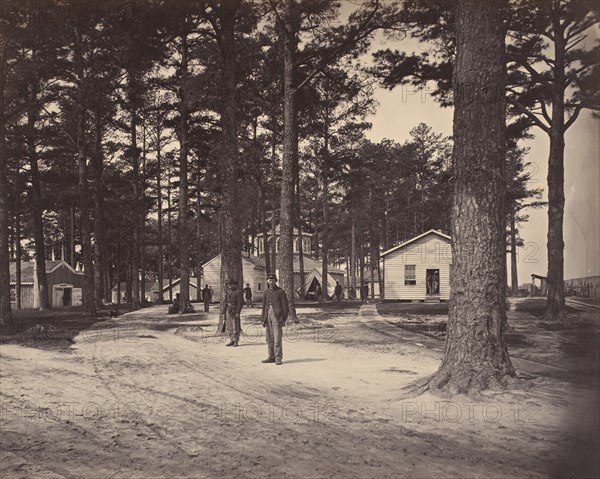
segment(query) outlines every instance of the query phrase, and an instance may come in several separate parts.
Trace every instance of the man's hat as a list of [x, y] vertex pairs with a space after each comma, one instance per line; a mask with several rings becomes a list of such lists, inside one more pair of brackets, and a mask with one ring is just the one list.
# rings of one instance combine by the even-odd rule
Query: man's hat
[[267, 279], [272, 279], [276, 281], [277, 281], [277, 276], [275, 274], [271, 273], [267, 275]]

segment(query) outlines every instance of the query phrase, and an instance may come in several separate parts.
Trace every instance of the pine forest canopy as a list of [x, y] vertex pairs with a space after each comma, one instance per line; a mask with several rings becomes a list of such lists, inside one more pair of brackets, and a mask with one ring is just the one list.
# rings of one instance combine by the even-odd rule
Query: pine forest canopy
[[[391, 53], [412, 32], [411, 46], [420, 41], [439, 47], [452, 30], [432, 27], [437, 18], [445, 18], [448, 1], [402, 2], [367, 0], [349, 4], [322, 0], [182, 2], [154, 0], [96, 5], [47, 0], [4, 4], [2, 14], [2, 173], [2, 263], [34, 257], [41, 263], [54, 252], [72, 264], [82, 263], [87, 276], [83, 299], [88, 312], [93, 313], [116, 283], [126, 282], [135, 308], [143, 297], [146, 280], [182, 277], [182, 309], [190, 296], [185, 284], [190, 275], [200, 277], [202, 263], [222, 252], [225, 275], [241, 276], [241, 250], [250, 251], [255, 237], [283, 224], [282, 241], [291, 241], [291, 227], [314, 234], [315, 255], [326, 263], [353, 265], [349, 270], [361, 272], [379, 264], [379, 251], [432, 228], [449, 232], [453, 184], [452, 141], [425, 124], [393, 120], [409, 137], [404, 141], [367, 139], [379, 106], [375, 100], [379, 87], [439, 78], [440, 96], [448, 101], [452, 52], [440, 52], [440, 70], [433, 69], [429, 58]], [[527, 206], [540, 192], [528, 185], [526, 150], [518, 142], [530, 135], [532, 124], [523, 125], [513, 144], [511, 175], [513, 200]], [[372, 39], [381, 30], [391, 48], [375, 54], [375, 60], [395, 64], [395, 69], [372, 68]], [[288, 246], [279, 254], [267, 251], [267, 267], [286, 270]], [[10, 314], [3, 299], [3, 318]], [[533, 102], [535, 91], [521, 102]], [[287, 275], [281, 285], [291, 288]], [[527, 217], [520, 213], [515, 224]]]

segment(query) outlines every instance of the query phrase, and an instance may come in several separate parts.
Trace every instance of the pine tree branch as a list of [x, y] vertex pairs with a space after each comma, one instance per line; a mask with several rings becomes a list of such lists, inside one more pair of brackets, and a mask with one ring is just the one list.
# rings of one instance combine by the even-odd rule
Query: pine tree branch
[[576, 121], [583, 107], [582, 103], [575, 108], [575, 109], [573, 113], [566, 123], [565, 122], [564, 129], [565, 131]]
[[47, 108], [43, 105], [41, 105], [41, 107], [46, 113], [53, 124], [59, 128], [71, 143], [73, 147], [77, 147], [78, 145], [74, 138], [70, 135], [60, 123], [55, 119], [53, 114], [47, 110]]
[[524, 106], [517, 100], [511, 97], [507, 97], [507, 101], [512, 105], [522, 114], [526, 116], [532, 120], [536, 126], [537, 126], [547, 133], [551, 132], [550, 131], [550, 127], [542, 122], [537, 115], [532, 112]]

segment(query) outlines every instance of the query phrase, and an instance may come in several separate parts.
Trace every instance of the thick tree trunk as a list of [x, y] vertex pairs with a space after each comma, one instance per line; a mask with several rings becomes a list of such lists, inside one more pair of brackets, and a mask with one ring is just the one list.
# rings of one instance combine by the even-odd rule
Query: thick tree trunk
[[189, 299], [189, 277], [190, 273], [189, 260], [189, 231], [188, 208], [188, 142], [187, 138], [188, 130], [187, 80], [188, 76], [188, 51], [187, 34], [183, 34], [181, 40], [181, 59], [180, 74], [179, 97], [180, 106], [179, 111], [180, 116], [179, 121], [179, 130], [180, 150], [179, 165], [180, 169], [179, 198], [178, 223], [180, 258], [180, 290], [179, 313], [185, 313]]
[[103, 163], [102, 140], [102, 128], [99, 111], [94, 114], [95, 135], [94, 168], [94, 204], [95, 208], [94, 223], [95, 240], [94, 245], [95, 275], [95, 297], [97, 306], [100, 306], [103, 298], [105, 298], [105, 282], [104, 278], [106, 274], [105, 267], [106, 263], [104, 258], [105, 244], [104, 205], [104, 190], [102, 181]]
[[280, 221], [280, 267], [281, 285], [288, 297], [290, 309], [290, 319], [294, 322], [298, 322], [295, 306], [295, 298], [293, 274], [293, 238], [294, 194], [294, 174], [298, 160], [297, 92], [295, 83], [296, 71], [297, 30], [300, 19], [299, 11], [295, 0], [285, 0], [284, 29], [284, 126]]
[[552, 124], [550, 131], [550, 144], [549, 163], [547, 179], [548, 185], [548, 229], [547, 240], [548, 262], [548, 285], [547, 308], [545, 314], [546, 319], [560, 319], [565, 311], [564, 278], [564, 253], [563, 224], [565, 199], [564, 192], [564, 153], [565, 143], [564, 139], [565, 129], [564, 115], [565, 111], [564, 101], [565, 87], [565, 52], [564, 27], [560, 21], [559, 7], [553, 7], [553, 28], [555, 56], [555, 61], [553, 71]]
[[222, 161], [223, 187], [222, 210], [223, 226], [222, 269], [223, 280], [236, 280], [240, 286], [242, 281], [241, 232], [239, 217], [238, 192], [238, 167], [236, 81], [236, 60], [235, 27], [236, 14], [239, 4], [237, 0], [222, 3], [221, 43], [221, 49], [222, 117]]
[[270, 259], [271, 263], [270, 268], [272, 273], [276, 274], [277, 268], [278, 241], [277, 228], [277, 224], [275, 208], [276, 203], [275, 198], [275, 189], [274, 187], [276, 179], [277, 162], [276, 147], [277, 144], [276, 139], [275, 124], [276, 120], [273, 117], [273, 125], [271, 149], [271, 179], [273, 187], [272, 187], [271, 210], [271, 237], [273, 240]]
[[93, 252], [91, 241], [90, 215], [89, 200], [89, 192], [87, 176], [87, 162], [82, 146], [78, 153], [79, 175], [80, 218], [81, 228], [81, 246], [84, 275], [83, 300], [83, 305], [87, 314], [91, 315], [95, 315], [96, 311], [96, 305], [95, 298]]
[[138, 121], [137, 102], [138, 90], [137, 79], [137, 72], [129, 71], [129, 86], [130, 90], [129, 97], [131, 111], [130, 112], [131, 117], [130, 130], [131, 153], [133, 189], [133, 203], [132, 207], [133, 221], [133, 235], [132, 268], [133, 270], [131, 279], [132, 289], [132, 295], [130, 298], [131, 305], [133, 309], [140, 309], [140, 280], [139, 276], [140, 270], [140, 224], [139, 163], [139, 152], [137, 144], [137, 125]]
[[78, 188], [80, 212], [81, 244], [81, 251], [84, 274], [84, 281], [82, 299], [84, 310], [89, 315], [95, 315], [96, 309], [94, 279], [93, 251], [91, 241], [90, 210], [90, 197], [88, 183], [86, 148], [86, 107], [84, 103], [85, 93], [83, 89], [85, 78], [81, 48], [81, 36], [78, 32], [75, 47], [74, 57], [76, 72], [80, 84], [75, 100], [75, 110], [77, 130], [76, 141], [76, 153], [78, 173]]
[[[8, 177], [5, 124], [4, 91], [4, 77], [2, 77], [0, 87], [0, 285], [4, 285], [0, 290], [0, 324], [6, 325], [10, 323], [12, 319], [11, 303], [10, 298], [10, 287], [5, 287], [10, 284], [9, 253], [9, 219], [8, 196]], [[5, 65], [5, 58], [3, 54], [0, 60], [2, 63], [2, 71], [4, 71]]]
[[263, 236], [263, 249], [265, 261], [267, 275], [274, 271], [271, 269], [270, 258], [270, 252], [268, 238], [268, 232], [265, 214], [266, 206], [264, 187], [261, 185], [259, 185], [259, 205], [260, 227], [261, 232]]
[[[28, 129], [27, 149], [28, 153], [31, 177], [31, 206], [34, 228], [35, 258], [39, 301], [39, 308], [42, 310], [50, 309], [50, 303], [49, 298], [45, 264], [46, 260], [45, 253], [45, 245], [42, 215], [42, 203], [37, 154], [35, 145], [36, 143], [36, 131], [37, 113], [33, 107], [27, 113]], [[37, 95], [36, 88], [32, 87], [32, 91], [30, 91], [30, 100], [32, 103]]]
[[459, 0], [456, 5], [456, 33], [457, 55], [454, 74], [454, 193], [452, 211], [452, 227], [453, 259], [448, 330], [443, 361], [439, 369], [430, 379], [428, 385], [432, 389], [446, 389], [453, 393], [465, 393], [503, 383], [506, 377], [514, 372], [503, 337], [506, 320], [504, 267], [505, 263], [504, 165], [505, 161], [505, 84], [504, 31], [502, 21], [502, 1], [478, 2]]

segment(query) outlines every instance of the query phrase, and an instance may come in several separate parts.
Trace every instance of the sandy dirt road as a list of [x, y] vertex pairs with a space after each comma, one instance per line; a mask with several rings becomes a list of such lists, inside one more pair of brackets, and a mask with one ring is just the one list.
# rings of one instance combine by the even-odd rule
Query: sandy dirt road
[[432, 348], [379, 317], [374, 305], [364, 305], [360, 310], [340, 308], [331, 328], [286, 326], [283, 366], [259, 363], [267, 355], [261, 327], [256, 324], [257, 309], [244, 309], [242, 320], [245, 333], [238, 348], [224, 347], [226, 340], [214, 333], [219, 315], [201, 313], [198, 321], [186, 322], [184, 316], [166, 316], [166, 305], [142, 310], [98, 325], [79, 334], [69, 352], [48, 351], [11, 344], [1, 346], [1, 473], [3, 477], [83, 478], [264, 477], [308, 478], [585, 477], [597, 467], [590, 458], [590, 432], [598, 418], [590, 409], [594, 395], [589, 386], [518, 363], [519, 375], [508, 392], [491, 392], [474, 399], [466, 396], [443, 398], [426, 395], [416, 396], [405, 386], [436, 371], [441, 357], [440, 348]]

